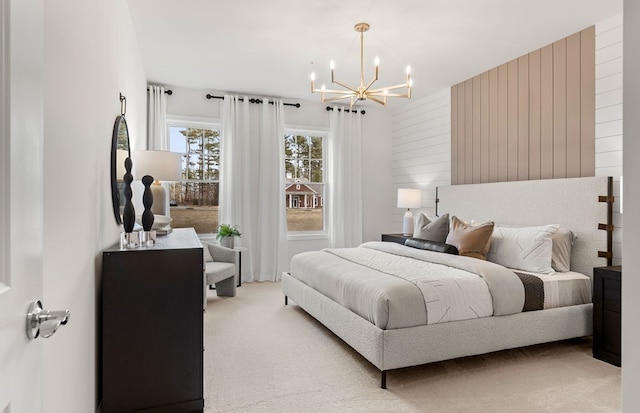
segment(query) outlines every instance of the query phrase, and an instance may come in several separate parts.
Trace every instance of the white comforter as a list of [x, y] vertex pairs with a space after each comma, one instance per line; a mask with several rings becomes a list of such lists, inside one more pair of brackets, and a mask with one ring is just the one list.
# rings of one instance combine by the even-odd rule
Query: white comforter
[[294, 257], [291, 264], [291, 275], [301, 281], [383, 329], [399, 328], [521, 312], [524, 301], [524, 286], [513, 272], [496, 264], [471, 258], [415, 249], [392, 243], [368, 242], [358, 248], [330, 249], [299, 254]]

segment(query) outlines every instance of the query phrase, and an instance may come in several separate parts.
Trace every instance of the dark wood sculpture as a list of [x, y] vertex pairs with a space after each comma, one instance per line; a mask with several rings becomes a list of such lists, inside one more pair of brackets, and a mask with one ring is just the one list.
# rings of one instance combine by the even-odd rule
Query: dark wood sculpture
[[124, 230], [126, 234], [132, 233], [134, 227], [135, 221], [135, 212], [134, 207], [132, 201], [132, 193], [131, 184], [133, 180], [133, 175], [131, 174], [132, 166], [132, 160], [128, 156], [125, 160], [125, 168], [126, 172], [123, 176], [124, 185], [125, 183], [124, 192], [125, 202], [123, 212], [123, 224]]
[[151, 191], [150, 185], [153, 183], [154, 179], [151, 175], [145, 175], [141, 180], [145, 188], [143, 194], [142, 201], [145, 209], [144, 210], [141, 221], [142, 221], [143, 230], [147, 232], [151, 230], [154, 222], [154, 215], [151, 210], [153, 203], [153, 195]]

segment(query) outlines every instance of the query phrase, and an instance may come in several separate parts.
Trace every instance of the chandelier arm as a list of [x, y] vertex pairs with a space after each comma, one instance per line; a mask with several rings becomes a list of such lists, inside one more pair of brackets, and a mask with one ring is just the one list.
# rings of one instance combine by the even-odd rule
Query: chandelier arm
[[324, 99], [323, 102], [332, 102], [346, 99], [350, 99], [354, 97], [354, 95], [348, 95], [350, 96], [345, 96], [329, 97]]
[[351, 86], [337, 80], [334, 80], [333, 83], [337, 84], [355, 93], [359, 93], [358, 92], [357, 88], [355, 88]]
[[319, 93], [341, 94], [346, 95], [351, 95], [356, 94], [356, 92], [348, 90], [341, 90], [323, 89], [315, 89], [314, 92]]
[[369, 83], [365, 88], [364, 86], [363, 92], [366, 93], [367, 93], [368, 89], [378, 80], [375, 76]]
[[380, 93], [386, 90], [388, 91], [390, 90], [394, 90], [404, 88], [409, 88], [411, 87], [407, 84], [399, 84], [401, 85], [396, 85], [388, 87], [383, 87], [376, 89], [368, 91], [368, 93]]
[[367, 93], [367, 97], [373, 96], [378, 97], [398, 97], [409, 98], [411, 94], [407, 93]]
[[371, 100], [384, 106], [386, 106], [386, 97], [381, 100], [374, 96], [369, 94], [366, 95], [367, 99]]

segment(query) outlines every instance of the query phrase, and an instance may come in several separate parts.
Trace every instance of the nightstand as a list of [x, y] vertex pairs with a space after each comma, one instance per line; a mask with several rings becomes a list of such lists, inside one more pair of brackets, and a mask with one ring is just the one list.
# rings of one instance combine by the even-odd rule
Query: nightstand
[[382, 234], [381, 236], [381, 240], [384, 241], [389, 242], [393, 242], [404, 245], [406, 239], [410, 238], [412, 236], [406, 236], [400, 233], [398, 234]]
[[594, 268], [593, 314], [593, 357], [617, 366], [621, 366], [621, 266], [610, 266], [608, 267], [600, 267]]

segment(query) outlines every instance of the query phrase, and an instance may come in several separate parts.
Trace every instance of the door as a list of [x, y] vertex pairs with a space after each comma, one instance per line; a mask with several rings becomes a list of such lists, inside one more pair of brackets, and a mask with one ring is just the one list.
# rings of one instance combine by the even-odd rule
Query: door
[[42, 188], [43, 154], [42, 72], [43, 56], [43, 41], [42, 0], [0, 0], [0, 221], [0, 413], [21, 412], [29, 413], [42, 411], [42, 339], [30, 340], [26, 333], [26, 314], [30, 302], [41, 298], [42, 288], [43, 192]]

